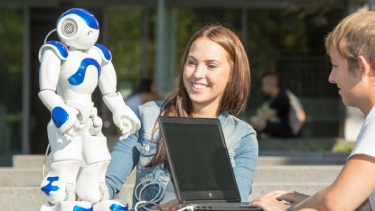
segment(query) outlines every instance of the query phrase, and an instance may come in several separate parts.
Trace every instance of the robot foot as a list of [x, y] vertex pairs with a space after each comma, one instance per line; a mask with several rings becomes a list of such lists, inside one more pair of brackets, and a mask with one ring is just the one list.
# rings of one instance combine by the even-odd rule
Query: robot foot
[[103, 201], [96, 203], [93, 207], [93, 211], [124, 211], [128, 210], [128, 205], [126, 202], [119, 200], [115, 199], [117, 200], [109, 200]]
[[64, 201], [56, 204], [51, 204], [48, 202], [44, 203], [41, 207], [39, 211], [81, 211], [93, 211], [93, 207], [91, 203], [83, 201]]

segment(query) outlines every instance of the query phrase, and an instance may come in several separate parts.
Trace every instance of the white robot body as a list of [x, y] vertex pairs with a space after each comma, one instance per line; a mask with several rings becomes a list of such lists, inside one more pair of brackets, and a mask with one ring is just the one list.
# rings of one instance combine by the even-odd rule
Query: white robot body
[[[79, 101], [83, 100], [78, 98], [74, 99], [74, 97], [80, 97], [78, 96], [72, 96], [66, 95], [66, 91], [69, 90], [79, 94], [85, 95], [89, 98], [82, 99], [87, 101], [91, 101], [91, 95], [87, 93], [93, 93], [98, 84], [101, 69], [100, 65], [101, 61], [97, 59], [86, 53], [78, 51], [70, 51], [68, 58], [64, 63], [61, 68], [61, 74], [60, 72], [59, 82], [64, 99], [65, 97], [68, 100]], [[75, 66], [77, 68], [71, 68]]]
[[[85, 210], [103, 210], [102, 207], [110, 205], [118, 210], [127, 207], [126, 202], [110, 201], [108, 191], [105, 182], [105, 174], [111, 158], [107, 146], [106, 138], [102, 133], [102, 120], [97, 115], [97, 110], [94, 106], [91, 96], [98, 84], [103, 96], [103, 100], [112, 113], [115, 124], [119, 127], [125, 137], [131, 133], [137, 132], [140, 127], [140, 121], [132, 111], [125, 103], [121, 95], [116, 90], [116, 73], [111, 61], [111, 54], [105, 46], [99, 44], [95, 44], [99, 35], [99, 25], [94, 16], [84, 9], [71, 9], [61, 15], [57, 23], [57, 31], [60, 41], [49, 41], [42, 46], [39, 53], [39, 59], [41, 63], [39, 77], [41, 90], [38, 95], [44, 104], [51, 112], [51, 120], [47, 127], [48, 135], [51, 151], [49, 158], [51, 163], [48, 173], [41, 183], [41, 189], [46, 194], [48, 202], [41, 206], [41, 211], [68, 211], [73, 207]], [[78, 178], [78, 173], [81, 168], [81, 171]], [[91, 207], [87, 208], [89, 202]]]

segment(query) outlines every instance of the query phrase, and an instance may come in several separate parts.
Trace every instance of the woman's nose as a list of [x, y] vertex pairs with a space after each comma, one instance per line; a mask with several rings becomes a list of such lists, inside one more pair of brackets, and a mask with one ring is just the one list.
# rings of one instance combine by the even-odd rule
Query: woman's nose
[[204, 77], [205, 73], [205, 69], [204, 65], [197, 65], [196, 67], [193, 75], [195, 76], [193, 77], [200, 78]]

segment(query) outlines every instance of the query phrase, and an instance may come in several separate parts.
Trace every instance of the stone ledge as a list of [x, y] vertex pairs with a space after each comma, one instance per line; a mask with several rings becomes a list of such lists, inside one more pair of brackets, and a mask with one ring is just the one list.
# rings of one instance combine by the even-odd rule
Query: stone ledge
[[355, 144], [355, 142], [348, 142], [341, 138], [315, 138], [307, 137], [285, 138], [275, 138], [268, 137], [264, 138], [258, 138], [259, 150], [260, 152], [265, 151], [276, 151], [299, 152], [343, 152], [347, 153], [351, 151], [352, 148]]
[[[1, 187], [30, 186], [35, 186], [39, 187], [39, 186], [43, 179], [42, 169], [35, 169], [15, 168], [0, 168], [0, 189]], [[135, 171], [133, 171], [129, 176], [125, 184], [134, 184], [135, 182]], [[48, 174], [46, 170], [44, 175]]]
[[[350, 153], [343, 153], [321, 152], [299, 152], [277, 151], [272, 151], [264, 150], [259, 152], [258, 165], [341, 165], [345, 164], [347, 158]], [[42, 169], [44, 156], [42, 155], [14, 155], [13, 158], [13, 168], [34, 169]], [[46, 161], [46, 170], [49, 166], [48, 161]]]
[[[336, 179], [342, 168], [342, 165], [322, 166], [300, 166], [296, 165], [292, 166], [291, 165], [281, 166], [263, 166], [259, 165], [256, 169], [254, 175], [254, 182], [273, 183], [284, 182], [286, 183], [291, 182], [295, 183], [316, 182], [332, 182]], [[35, 186], [39, 187], [42, 180], [42, 170], [36, 169], [7, 168], [6, 168], [0, 168], [0, 187], [27, 186]], [[125, 184], [134, 184], [135, 180], [135, 170], [130, 175]]]

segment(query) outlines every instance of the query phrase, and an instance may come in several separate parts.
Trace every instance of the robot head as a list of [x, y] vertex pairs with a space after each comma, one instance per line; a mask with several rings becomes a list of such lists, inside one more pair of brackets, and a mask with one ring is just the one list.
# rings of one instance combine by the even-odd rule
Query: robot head
[[84, 9], [74, 8], [67, 11], [60, 16], [57, 22], [57, 33], [61, 41], [68, 46], [74, 47], [80, 49], [88, 49], [96, 43], [99, 35], [99, 26], [98, 22], [95, 17], [91, 13]]

